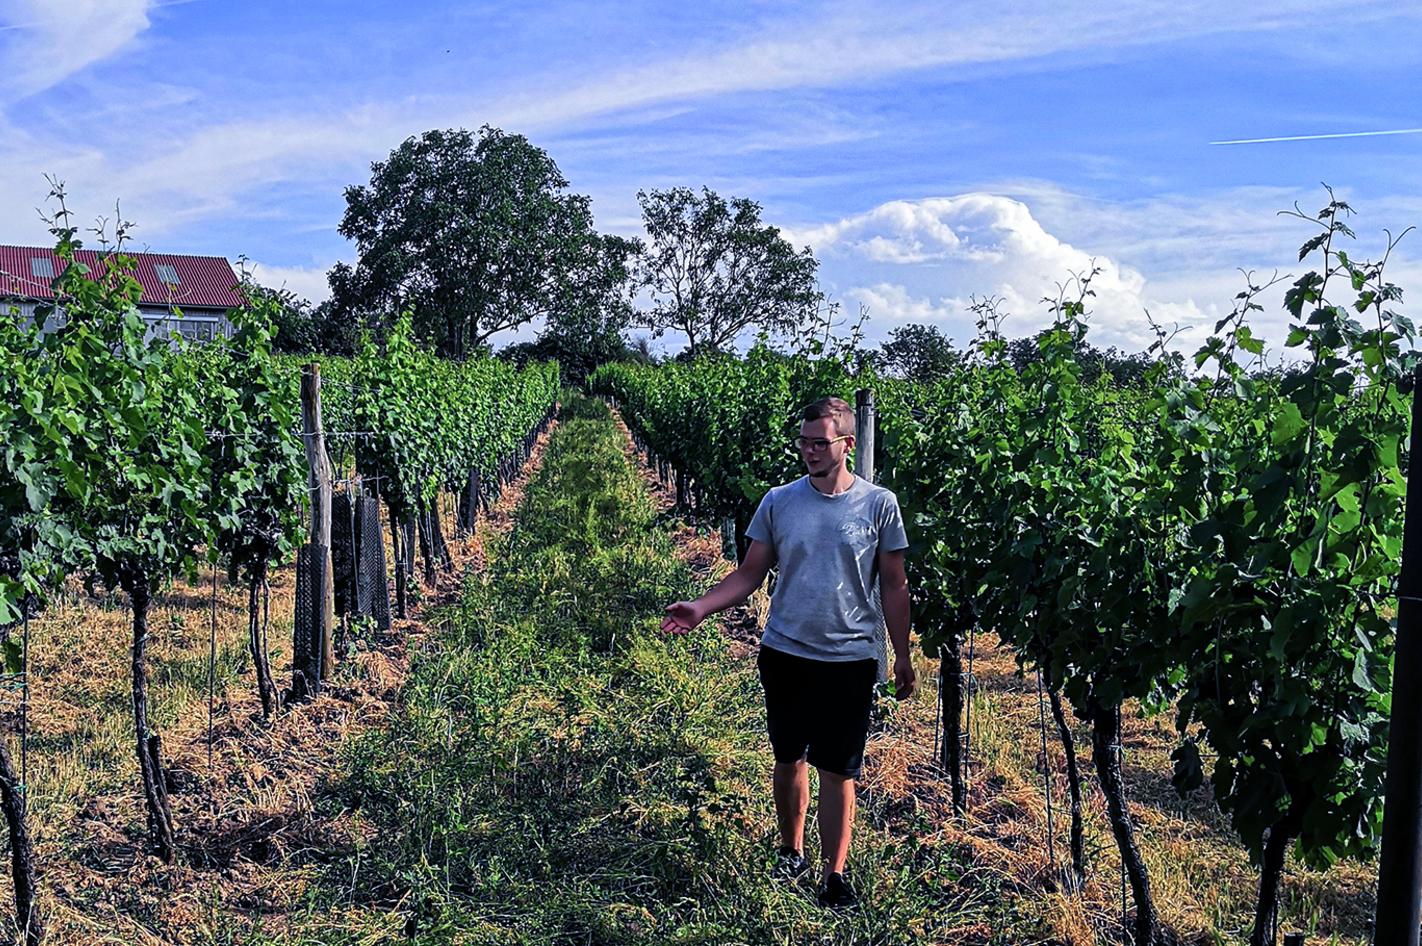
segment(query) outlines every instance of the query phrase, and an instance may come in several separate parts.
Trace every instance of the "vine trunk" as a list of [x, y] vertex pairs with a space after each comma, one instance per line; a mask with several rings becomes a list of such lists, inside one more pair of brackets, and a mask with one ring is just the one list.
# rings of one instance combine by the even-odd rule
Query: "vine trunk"
[[1106, 706], [1095, 705], [1091, 714], [1093, 729], [1093, 758], [1099, 781], [1107, 801], [1108, 817], [1127, 875], [1136, 909], [1131, 939], [1134, 946], [1167, 946], [1175, 940], [1160, 923], [1156, 914], [1151, 893], [1149, 875], [1134, 838], [1134, 831], [1127, 809], [1119, 743], [1121, 726], [1120, 704]]
[[1066, 718], [1059, 689], [1051, 685], [1050, 669], [1047, 675], [1051, 710], [1063, 748], [1066, 763], [1071, 819], [1070, 837], [1071, 867], [1063, 879], [1069, 892], [1078, 893], [1085, 884], [1084, 836], [1080, 774], [1073, 736]]
[[24, 946], [39, 946], [45, 935], [45, 924], [35, 905], [37, 891], [33, 848], [28, 827], [25, 787], [19, 782], [5, 738], [0, 738], [0, 803], [7, 823], [11, 845], [12, 872], [17, 927], [22, 931]]
[[943, 735], [940, 765], [949, 773], [953, 811], [961, 816], [966, 810], [966, 789], [962, 767], [962, 718], [963, 700], [961, 642], [957, 635], [950, 635], [943, 645], [940, 667], [940, 695]]
[[176, 853], [173, 822], [162, 769], [161, 743], [157, 734], [149, 732], [146, 656], [147, 626], [151, 597], [149, 576], [141, 572], [129, 571], [120, 580], [131, 600], [133, 637], [132, 656], [132, 695], [137, 753], [148, 818], [159, 857], [166, 863], [173, 863]]
[[1258, 898], [1254, 923], [1250, 941], [1251, 946], [1271, 946], [1275, 941], [1275, 921], [1278, 903], [1278, 883], [1283, 871], [1286, 854], [1289, 846], [1302, 827], [1304, 813], [1308, 806], [1302, 791], [1292, 793], [1293, 800], [1282, 818], [1270, 827], [1261, 868]]
[[266, 577], [266, 569], [264, 561], [249, 580], [249, 647], [254, 666], [264, 719], [270, 719], [276, 708], [275, 688], [268, 659], [267, 636], [269, 613], [269, 588]]

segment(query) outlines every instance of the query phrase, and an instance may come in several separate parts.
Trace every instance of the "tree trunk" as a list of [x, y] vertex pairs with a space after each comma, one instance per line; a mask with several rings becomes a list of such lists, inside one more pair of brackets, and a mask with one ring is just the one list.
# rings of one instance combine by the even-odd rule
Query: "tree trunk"
[[137, 752], [148, 817], [159, 857], [166, 863], [173, 863], [176, 853], [173, 824], [167, 798], [161, 763], [161, 747], [156, 735], [149, 732], [147, 697], [146, 653], [148, 612], [151, 600], [149, 578], [146, 574], [129, 574], [122, 583], [130, 597], [133, 615], [132, 680], [132, 694]]
[[1070, 893], [1079, 893], [1083, 887], [1085, 879], [1083, 822], [1079, 767], [1075, 750], [1074, 739], [1066, 719], [1059, 690], [1051, 684], [1050, 672], [1048, 668], [1047, 676], [1051, 709], [1063, 747], [1066, 761], [1071, 817], [1070, 841], [1071, 869], [1064, 877], [1065, 885]]
[[11, 846], [16, 925], [22, 932], [24, 946], [39, 946], [45, 935], [45, 924], [35, 905], [37, 891], [33, 850], [28, 827], [25, 788], [19, 784], [5, 738], [0, 737], [0, 802], [8, 827]]
[[435, 583], [435, 554], [433, 546], [430, 505], [422, 498], [418, 500], [416, 520], [420, 553], [423, 559], [424, 567], [424, 582], [427, 587], [433, 587]]
[[1288, 810], [1280, 820], [1271, 826], [1265, 846], [1254, 925], [1250, 941], [1251, 946], [1273, 946], [1277, 905], [1278, 882], [1283, 871], [1286, 853], [1293, 839], [1301, 829], [1304, 811], [1308, 804], [1302, 793], [1291, 793], [1293, 800]]
[[265, 574], [266, 567], [262, 566], [249, 577], [249, 649], [253, 662], [264, 719], [270, 719], [275, 709], [275, 688], [271, 673], [266, 644], [266, 619], [259, 620], [259, 610], [270, 616], [266, 600], [261, 600], [259, 609], [259, 589], [265, 592], [268, 587]]
[[406, 618], [406, 578], [404, 562], [405, 561], [400, 539], [402, 530], [393, 509], [391, 509], [389, 519], [392, 543], [392, 553], [395, 569], [395, 596], [396, 616], [402, 619]]
[[750, 522], [750, 514], [738, 511], [734, 519], [735, 541], [736, 556], [738, 565], [743, 562], [751, 541], [746, 532]]
[[431, 501], [432, 544], [440, 567], [447, 568], [452, 565], [452, 557], [444, 533], [443, 528], [439, 494], [437, 492]]
[[966, 787], [964, 782], [962, 766], [962, 713], [963, 703], [961, 643], [955, 634], [945, 641], [940, 664], [940, 696], [943, 736], [940, 766], [949, 773], [953, 811], [961, 816], [966, 810]]
[[1136, 915], [1131, 939], [1134, 946], [1161, 946], [1172, 941], [1163, 934], [1154, 908], [1147, 869], [1142, 861], [1135, 841], [1133, 828], [1127, 811], [1120, 755], [1118, 751], [1120, 732], [1120, 705], [1116, 704], [1108, 707], [1095, 706], [1092, 713], [1093, 731], [1093, 753], [1095, 768], [1108, 804], [1108, 816], [1127, 875], [1136, 907]]

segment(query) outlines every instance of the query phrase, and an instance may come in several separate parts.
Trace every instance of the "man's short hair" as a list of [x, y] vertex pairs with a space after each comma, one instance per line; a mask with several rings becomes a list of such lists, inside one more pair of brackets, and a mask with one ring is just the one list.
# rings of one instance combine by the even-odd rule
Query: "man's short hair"
[[830, 417], [839, 435], [854, 435], [856, 430], [856, 422], [854, 408], [846, 401], [837, 397], [823, 397], [804, 407], [802, 411], [802, 421], [812, 421]]

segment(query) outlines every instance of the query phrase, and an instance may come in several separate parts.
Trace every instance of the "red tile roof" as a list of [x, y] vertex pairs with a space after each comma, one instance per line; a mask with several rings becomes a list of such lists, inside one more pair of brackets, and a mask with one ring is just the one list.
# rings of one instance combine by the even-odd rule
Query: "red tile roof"
[[[139, 253], [126, 253], [135, 261], [134, 276], [143, 287], [140, 304], [165, 305], [173, 304], [181, 307], [226, 309], [241, 304], [242, 300], [234, 288], [239, 282], [228, 260], [218, 257]], [[22, 247], [0, 245], [0, 297], [11, 295], [37, 299], [52, 299], [51, 278], [35, 277], [31, 261], [36, 258], [49, 260], [55, 277], [62, 271], [62, 261], [48, 248]], [[98, 272], [98, 252], [90, 250], [80, 250], [75, 253], [76, 260], [86, 265], [91, 273]], [[171, 266], [176, 273], [178, 285], [167, 285], [160, 276], [156, 266]]]

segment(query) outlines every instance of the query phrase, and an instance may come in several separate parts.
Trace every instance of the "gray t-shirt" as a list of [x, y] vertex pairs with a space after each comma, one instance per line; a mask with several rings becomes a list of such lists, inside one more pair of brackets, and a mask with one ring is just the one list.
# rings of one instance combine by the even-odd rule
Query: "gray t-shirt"
[[806, 476], [767, 492], [746, 531], [746, 535], [769, 546], [778, 561], [778, 574], [762, 643], [782, 652], [821, 661], [847, 661], [877, 658], [874, 634], [879, 614], [872, 597], [878, 577], [877, 552], [905, 549], [908, 543], [896, 494], [856, 476], [854, 484], [843, 493], [828, 495], [817, 491]]

